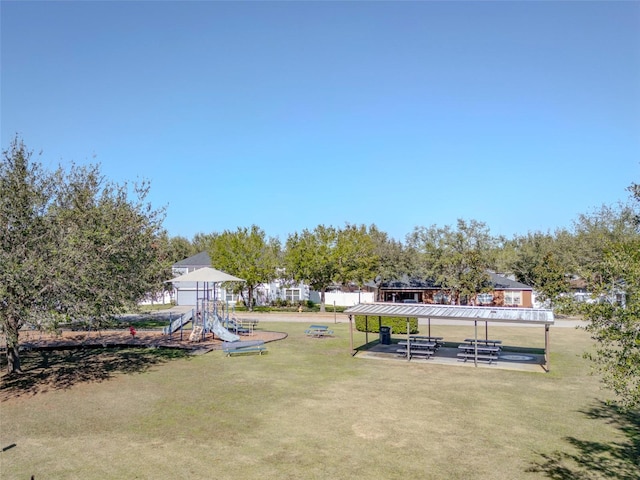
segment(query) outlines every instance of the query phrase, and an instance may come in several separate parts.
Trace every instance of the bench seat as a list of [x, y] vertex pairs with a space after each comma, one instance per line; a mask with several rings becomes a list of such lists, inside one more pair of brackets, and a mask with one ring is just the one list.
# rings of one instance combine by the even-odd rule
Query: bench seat
[[228, 356], [251, 353], [258, 353], [261, 355], [268, 350], [264, 345], [255, 345], [253, 346], [228, 347], [223, 350], [227, 357]]
[[[497, 354], [479, 353], [477, 356], [477, 360], [482, 361], [488, 361], [490, 365], [493, 361], [497, 362], [499, 357]], [[463, 352], [456, 354], [460, 359], [464, 359], [465, 362], [470, 359], [473, 360], [475, 357], [473, 352]]]
[[255, 341], [237, 342], [225, 342], [223, 345], [223, 350], [226, 355], [229, 356], [236, 354], [254, 353], [258, 353], [261, 355], [262, 353], [267, 351], [264, 341], [260, 340]]
[[411, 340], [412, 344], [415, 341], [422, 341], [431, 342], [435, 343], [436, 347], [441, 347], [444, 343], [444, 338], [440, 336], [436, 336], [414, 335], [410, 335]]
[[[410, 355], [411, 357], [416, 356], [423, 356], [427, 358], [431, 358], [434, 354], [434, 350], [424, 349], [413, 349], [413, 347], [410, 351]], [[397, 349], [396, 352], [405, 356], [406, 356], [407, 352], [406, 348], [402, 349]]]

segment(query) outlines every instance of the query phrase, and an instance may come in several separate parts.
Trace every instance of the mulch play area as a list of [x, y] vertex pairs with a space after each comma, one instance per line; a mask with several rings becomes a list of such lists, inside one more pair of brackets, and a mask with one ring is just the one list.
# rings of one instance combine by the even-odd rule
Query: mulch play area
[[[192, 354], [201, 354], [216, 350], [222, 350], [224, 342], [210, 333], [198, 341], [189, 341], [191, 330], [185, 330], [181, 335], [179, 331], [171, 335], [167, 335], [158, 330], [137, 330], [133, 337], [129, 330], [108, 330], [87, 332], [69, 331], [64, 331], [59, 334], [45, 333], [36, 331], [22, 330], [20, 337], [20, 348], [28, 350], [49, 350], [73, 348], [128, 347], [176, 348], [185, 350]], [[251, 335], [241, 336], [240, 341], [262, 341], [266, 343], [287, 338], [287, 333], [256, 330]]]

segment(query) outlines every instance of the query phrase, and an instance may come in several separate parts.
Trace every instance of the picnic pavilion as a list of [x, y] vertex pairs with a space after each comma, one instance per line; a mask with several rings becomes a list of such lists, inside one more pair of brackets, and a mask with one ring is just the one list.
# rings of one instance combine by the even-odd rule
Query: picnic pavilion
[[[375, 303], [362, 303], [346, 309], [344, 313], [348, 315], [350, 332], [350, 347], [352, 356], [356, 353], [353, 342], [353, 315], [362, 315], [368, 322], [368, 317], [377, 318], [379, 328], [383, 325], [382, 317], [407, 317], [407, 341], [409, 341], [409, 318], [427, 319], [428, 330], [431, 337], [431, 319], [455, 322], [473, 322], [475, 334], [475, 343], [482, 341], [482, 337], [478, 337], [478, 323], [484, 323], [484, 339], [488, 341], [488, 323], [495, 323], [517, 325], [538, 325], [544, 328], [544, 363], [543, 367], [546, 372], [550, 372], [549, 347], [550, 326], [554, 324], [554, 315], [552, 310], [547, 309], [500, 307], [457, 306], [430, 304], [414, 304], [384, 303], [379, 302]], [[475, 365], [478, 360], [476, 351]]]

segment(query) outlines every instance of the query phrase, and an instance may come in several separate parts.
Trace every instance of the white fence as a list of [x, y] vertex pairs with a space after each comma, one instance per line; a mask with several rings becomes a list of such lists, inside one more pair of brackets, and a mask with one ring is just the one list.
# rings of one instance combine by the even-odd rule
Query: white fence
[[167, 304], [171, 303], [174, 300], [170, 292], [164, 292], [153, 295], [149, 295], [141, 301], [140, 300], [139, 305]]
[[[374, 292], [325, 292], [325, 305], [334, 305], [339, 306], [348, 307], [356, 305], [360, 303], [374, 303]], [[320, 292], [311, 291], [309, 295], [311, 301], [318, 304], [320, 303]]]

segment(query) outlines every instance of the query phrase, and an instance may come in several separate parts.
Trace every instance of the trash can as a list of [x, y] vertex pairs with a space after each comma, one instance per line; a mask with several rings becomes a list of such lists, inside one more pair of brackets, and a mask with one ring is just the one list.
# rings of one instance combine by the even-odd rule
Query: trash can
[[381, 326], [380, 329], [380, 343], [384, 345], [390, 345], [391, 343], [391, 327], [387, 326]]

